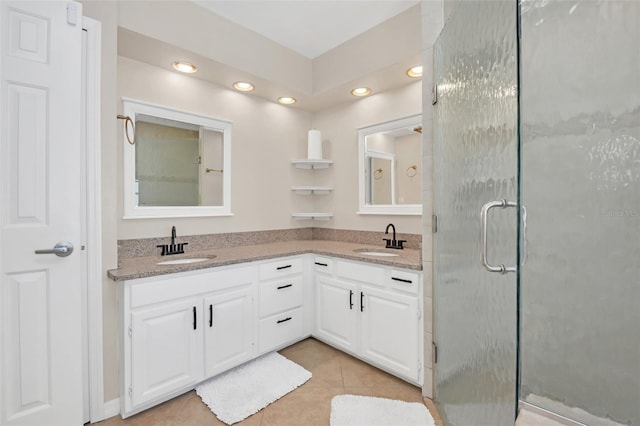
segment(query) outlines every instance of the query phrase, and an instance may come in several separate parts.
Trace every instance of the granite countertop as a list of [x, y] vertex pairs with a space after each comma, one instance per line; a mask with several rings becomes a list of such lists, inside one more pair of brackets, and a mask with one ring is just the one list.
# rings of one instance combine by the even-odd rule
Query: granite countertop
[[[118, 268], [107, 271], [109, 277], [115, 281], [121, 281], [134, 279], [209, 268], [280, 257], [310, 253], [354, 260], [395, 267], [417, 270], [422, 270], [420, 250], [410, 249], [397, 250], [393, 249], [386, 249], [382, 246], [375, 246], [337, 241], [319, 240], [293, 240], [293, 241], [231, 247], [190, 252], [181, 255], [136, 257], [122, 259]], [[213, 257], [209, 260], [190, 264], [166, 265], [156, 265], [161, 261], [185, 258], [197, 258], [200, 257]], [[360, 254], [357, 250], [367, 250], [397, 254], [398, 256], [383, 257]]]

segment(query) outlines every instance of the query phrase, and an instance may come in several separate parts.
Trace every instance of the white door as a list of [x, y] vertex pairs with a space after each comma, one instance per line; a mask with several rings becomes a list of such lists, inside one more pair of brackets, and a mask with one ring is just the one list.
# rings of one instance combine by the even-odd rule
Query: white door
[[131, 365], [132, 387], [130, 391], [132, 407], [135, 407], [175, 391], [195, 384], [203, 379], [203, 352], [202, 341], [203, 331], [202, 298], [191, 298], [186, 300], [158, 305], [151, 308], [135, 310], [131, 315], [131, 348], [132, 363]]
[[[82, 425], [82, 384], [81, 291], [84, 256], [81, 251], [82, 220], [81, 185], [81, 4], [69, 2], [1, 1], [0, 6], [0, 231], [1, 256], [0, 269], [1, 351], [0, 423], [4, 425]], [[63, 240], [75, 246], [73, 253], [65, 257], [49, 254], [35, 255], [35, 249], [50, 249]]]
[[252, 292], [250, 288], [226, 292], [221, 294], [204, 298], [204, 335], [205, 377], [211, 377], [252, 358], [253, 354], [253, 343], [255, 339], [255, 317], [252, 300]]
[[419, 353], [418, 340], [418, 320], [417, 298], [366, 287], [361, 287], [363, 294], [362, 300], [361, 337], [361, 354], [364, 358], [414, 381], [419, 381], [418, 370], [421, 363]]
[[316, 333], [318, 337], [343, 349], [356, 353], [357, 347], [356, 330], [360, 303], [359, 294], [355, 285], [320, 276], [316, 280]]

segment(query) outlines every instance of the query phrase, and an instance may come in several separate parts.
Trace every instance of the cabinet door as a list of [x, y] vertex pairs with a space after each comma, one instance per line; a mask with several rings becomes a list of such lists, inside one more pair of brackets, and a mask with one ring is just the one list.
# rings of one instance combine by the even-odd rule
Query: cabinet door
[[316, 279], [316, 335], [322, 339], [339, 347], [355, 353], [357, 349], [356, 331], [359, 302], [355, 285], [319, 275]]
[[419, 325], [417, 298], [398, 294], [387, 291], [370, 288], [362, 286], [360, 290], [364, 294], [361, 300], [358, 292], [358, 301], [362, 300], [361, 327], [361, 356], [375, 363], [411, 380], [418, 381], [418, 376], [420, 360], [418, 344], [419, 340], [418, 335]]
[[132, 363], [131, 367], [132, 381], [130, 392], [133, 406], [137, 406], [178, 389], [195, 384], [203, 378], [202, 341], [202, 327], [201, 298], [193, 298], [182, 301], [157, 305], [151, 308], [135, 310], [131, 314], [131, 349]]
[[207, 378], [226, 370], [252, 358], [254, 351], [255, 332], [257, 319], [253, 305], [253, 297], [251, 288], [245, 288], [207, 297], [204, 298], [204, 341], [205, 373]]

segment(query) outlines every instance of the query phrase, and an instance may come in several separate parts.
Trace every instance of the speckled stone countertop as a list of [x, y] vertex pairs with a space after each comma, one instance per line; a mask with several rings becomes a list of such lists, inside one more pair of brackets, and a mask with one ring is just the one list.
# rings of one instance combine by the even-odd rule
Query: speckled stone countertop
[[[405, 249], [401, 250], [385, 249], [383, 245], [377, 246], [337, 241], [319, 240], [294, 240], [291, 241], [232, 247], [190, 252], [181, 255], [137, 257], [122, 259], [119, 268], [107, 271], [108, 276], [115, 281], [121, 281], [134, 279], [209, 268], [280, 257], [310, 253], [336, 257], [407, 269], [422, 270], [420, 251], [415, 249]], [[185, 258], [198, 258], [201, 257], [213, 257], [209, 260], [190, 264], [166, 265], [156, 265], [161, 261]], [[364, 249], [393, 253], [399, 255], [390, 257], [363, 255], [356, 251]]]

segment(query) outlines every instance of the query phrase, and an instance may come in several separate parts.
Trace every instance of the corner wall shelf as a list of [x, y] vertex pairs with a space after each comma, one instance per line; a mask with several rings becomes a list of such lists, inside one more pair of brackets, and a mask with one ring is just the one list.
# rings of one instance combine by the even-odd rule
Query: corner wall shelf
[[295, 186], [291, 188], [296, 194], [301, 195], [309, 195], [313, 194], [322, 195], [327, 195], [332, 191], [332, 187], [320, 186]]
[[297, 220], [321, 220], [326, 221], [332, 218], [334, 214], [330, 213], [293, 213], [292, 216]]
[[300, 159], [291, 160], [292, 164], [297, 168], [308, 169], [321, 169], [328, 168], [334, 162], [331, 160], [322, 160]]

